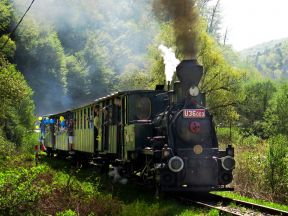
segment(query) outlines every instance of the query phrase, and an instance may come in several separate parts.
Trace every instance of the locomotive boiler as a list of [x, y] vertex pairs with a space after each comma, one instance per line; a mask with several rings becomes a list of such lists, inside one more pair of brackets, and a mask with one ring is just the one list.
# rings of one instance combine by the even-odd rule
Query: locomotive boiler
[[[212, 116], [205, 107], [205, 95], [199, 91], [198, 85], [203, 74], [203, 67], [194, 60], [184, 60], [177, 66], [176, 73], [178, 80], [173, 83], [170, 90], [164, 90], [163, 86], [159, 86], [154, 90], [139, 90], [118, 92], [96, 100], [89, 104], [59, 113], [45, 116], [46, 118], [53, 119], [52, 124], [47, 124], [45, 134], [45, 144], [49, 155], [58, 154], [71, 154], [77, 159], [89, 159], [107, 168], [111, 165], [118, 168], [119, 175], [124, 177], [137, 176], [147, 183], [154, 184], [163, 191], [199, 191], [228, 190], [232, 189], [226, 187], [233, 179], [232, 172], [235, 166], [234, 149], [230, 146], [223, 150], [219, 148]], [[65, 119], [63, 123], [59, 118]]]

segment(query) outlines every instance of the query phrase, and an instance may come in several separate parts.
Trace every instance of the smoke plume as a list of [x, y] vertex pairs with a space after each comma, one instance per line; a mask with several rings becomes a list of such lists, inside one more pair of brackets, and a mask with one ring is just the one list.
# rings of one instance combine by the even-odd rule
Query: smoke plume
[[173, 75], [176, 70], [177, 65], [181, 62], [175, 57], [175, 54], [172, 49], [165, 46], [161, 44], [158, 48], [161, 52], [161, 56], [162, 56], [164, 60], [165, 68], [166, 81], [172, 81]]
[[198, 50], [198, 37], [197, 26], [199, 18], [195, 0], [153, 0], [153, 10], [155, 14], [160, 20], [165, 21], [172, 20], [176, 40], [176, 44], [179, 51], [184, 54], [184, 58], [195, 58]]

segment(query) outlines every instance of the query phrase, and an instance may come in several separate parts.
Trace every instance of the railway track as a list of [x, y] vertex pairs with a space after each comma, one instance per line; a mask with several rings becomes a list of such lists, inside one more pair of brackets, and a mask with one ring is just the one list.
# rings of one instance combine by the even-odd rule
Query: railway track
[[178, 199], [185, 203], [190, 204], [196, 205], [200, 207], [208, 208], [213, 209], [217, 209], [221, 215], [234, 215], [238, 216], [249, 215], [277, 215], [284, 216], [288, 215], [287, 211], [280, 210], [273, 208], [261, 205], [235, 199], [227, 198], [217, 195], [210, 194], [204, 197], [200, 197], [195, 198], [195, 196], [191, 197], [187, 196], [183, 197], [184, 196], [176, 196], [177, 198]]

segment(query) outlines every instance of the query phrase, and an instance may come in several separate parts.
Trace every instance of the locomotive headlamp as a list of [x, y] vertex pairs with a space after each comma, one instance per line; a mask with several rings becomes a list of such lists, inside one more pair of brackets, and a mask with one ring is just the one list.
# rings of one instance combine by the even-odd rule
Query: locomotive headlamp
[[192, 86], [191, 88], [190, 86], [189, 93], [190, 95], [194, 97], [198, 96], [199, 92], [199, 90], [197, 86]]
[[198, 155], [202, 153], [203, 151], [203, 147], [200, 145], [195, 145], [193, 149], [194, 153]]
[[229, 156], [224, 156], [226, 157], [222, 157], [221, 160], [222, 165], [223, 169], [227, 170], [228, 171], [232, 170], [233, 168], [234, 170], [235, 165], [235, 161], [233, 157]]
[[184, 163], [182, 159], [183, 158], [177, 157], [179, 156], [175, 156], [173, 157], [169, 160], [168, 165], [169, 169], [173, 172], [179, 172], [183, 169], [184, 165]]

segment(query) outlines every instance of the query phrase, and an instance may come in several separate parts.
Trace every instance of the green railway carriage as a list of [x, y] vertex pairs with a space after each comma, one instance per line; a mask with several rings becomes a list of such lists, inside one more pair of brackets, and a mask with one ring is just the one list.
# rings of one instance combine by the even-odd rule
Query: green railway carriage
[[[59, 151], [69, 151], [69, 136], [67, 128], [63, 127], [61, 127], [59, 119], [62, 116], [64, 119], [69, 120], [72, 118], [73, 114], [69, 111], [61, 113], [55, 114], [54, 114], [46, 116], [45, 118], [53, 119], [53, 123], [47, 124], [46, 127], [45, 135], [44, 140], [45, 145], [49, 153], [56, 150]], [[68, 125], [68, 120], [67, 123]]]
[[[159, 113], [164, 111], [166, 105], [156, 101], [163, 101], [164, 94], [162, 90], [157, 91], [142, 90], [118, 92], [96, 100], [90, 103], [74, 109], [61, 113], [46, 116], [55, 120], [55, 124], [49, 124], [46, 129], [45, 144], [49, 152], [55, 151], [76, 154], [90, 155], [92, 157], [101, 157], [107, 159], [111, 159], [128, 160], [134, 157], [137, 152], [142, 150], [149, 142], [148, 137], [152, 137], [153, 133], [151, 124], [154, 117]], [[60, 117], [63, 116], [66, 123], [65, 127], [60, 127]], [[72, 128], [69, 132], [68, 122], [73, 122]]]
[[93, 116], [93, 104], [90, 104], [83, 107], [72, 110], [73, 116], [73, 123], [74, 121], [73, 130], [73, 134], [71, 134], [73, 138], [71, 150], [79, 152], [88, 153], [93, 153], [96, 151], [94, 139], [95, 138], [94, 131], [94, 125], [92, 124]]

